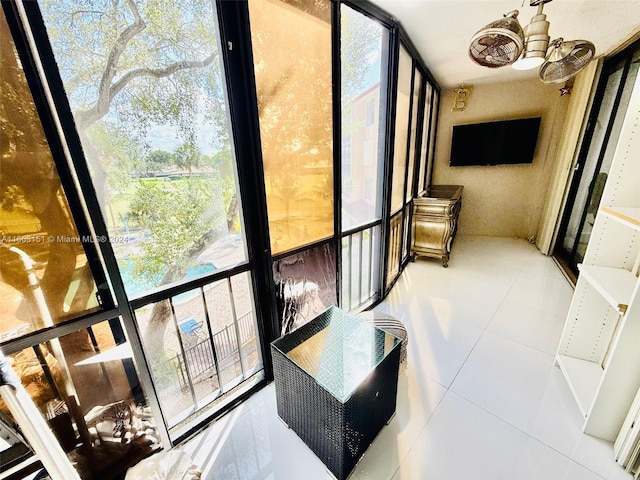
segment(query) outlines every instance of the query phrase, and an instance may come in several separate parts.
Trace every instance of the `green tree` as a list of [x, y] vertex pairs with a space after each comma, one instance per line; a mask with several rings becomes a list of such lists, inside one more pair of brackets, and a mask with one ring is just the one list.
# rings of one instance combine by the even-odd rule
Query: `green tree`
[[176, 150], [173, 156], [173, 162], [179, 169], [187, 170], [190, 176], [193, 172], [193, 169], [202, 167], [205, 163], [205, 157], [195, 143], [193, 139], [189, 139], [188, 141], [180, 145]]
[[148, 230], [150, 239], [141, 244], [144, 255], [138, 263], [138, 269], [146, 272], [149, 276], [166, 275], [168, 280], [172, 281], [183, 276], [189, 267], [193, 266], [193, 253], [200, 250], [207, 245], [208, 236], [215, 235], [215, 227], [224, 216], [224, 210], [221, 205], [216, 208], [217, 200], [216, 192], [219, 182], [210, 178], [192, 178], [172, 181], [170, 188], [161, 188], [154, 186], [138, 189], [130, 205], [129, 216], [138, 222], [141, 227]]
[[[130, 205], [129, 217], [134, 220], [149, 233], [149, 238], [141, 244], [143, 256], [138, 258], [134, 265], [138, 272], [148, 277], [162, 277], [161, 283], [169, 283], [183, 278], [194, 262], [194, 258], [206, 248], [210, 241], [220, 237], [218, 227], [225, 216], [225, 211], [216, 192], [219, 188], [220, 181], [213, 178], [190, 177], [172, 181], [168, 187], [164, 188], [153, 186], [138, 189]], [[145, 340], [151, 365], [158, 363], [162, 357], [165, 322], [170, 316], [170, 308], [168, 300], [155, 303], [152, 313], [151, 322], [145, 333]]]
[[237, 191], [235, 180], [235, 175], [234, 164], [230, 148], [227, 146], [211, 158], [210, 162], [213, 168], [215, 177], [221, 179], [220, 188], [226, 209], [226, 214], [227, 228], [230, 233], [236, 233], [240, 232], [240, 228], [239, 209]]
[[[166, 124], [176, 128], [185, 139], [193, 135], [196, 127], [191, 120], [200, 113], [199, 100], [204, 94], [220, 98], [217, 63], [217, 52], [214, 29], [210, 28], [207, 13], [211, 13], [211, 3], [203, 0], [193, 2], [192, 9], [185, 9], [181, 3], [170, 0], [151, 0], [140, 4], [132, 0], [115, 2], [110, 0], [80, 0], [43, 3], [43, 10], [52, 42], [58, 53], [59, 66], [76, 119], [76, 124], [92, 171], [92, 175], [101, 204], [106, 206], [108, 199], [107, 179], [111, 172], [89, 137], [91, 129], [102, 119], [115, 117], [122, 127], [143, 137], [152, 124]], [[216, 115], [208, 115], [207, 121], [216, 121]], [[225, 129], [216, 124], [217, 131]], [[215, 106], [221, 102], [210, 102]]]
[[[229, 141], [216, 40], [215, 4], [209, 0], [193, 0], [185, 4], [176, 0], [62, 0], [43, 2], [41, 8], [91, 171], [96, 191], [102, 206], [106, 209], [114, 186], [112, 179], [141, 175], [169, 159], [173, 162], [184, 162], [190, 172], [202, 159], [193, 156], [199, 128], [206, 122], [214, 149], [223, 150]], [[156, 222], [147, 248], [150, 255], [150, 267], [164, 263], [169, 268], [162, 281], [169, 282], [181, 277], [179, 263], [196, 256], [204, 239], [213, 232], [210, 222], [203, 222], [200, 228], [182, 228], [178, 243], [166, 242], [157, 229], [175, 227], [176, 216], [164, 222]], [[154, 152], [120, 156], [110, 160], [95, 138], [119, 140], [125, 131], [128, 138], [145, 139], [148, 132], [156, 126], [164, 126], [174, 134], [166, 140], [189, 146], [180, 152], [181, 157]], [[148, 331], [163, 332], [170, 316], [167, 310], [159, 307], [153, 310]], [[160, 215], [168, 202], [158, 191], [144, 192], [147, 186], [140, 186], [136, 195], [158, 202], [156, 215]], [[162, 340], [154, 334], [155, 342], [149, 345], [150, 349], [162, 349]], [[181, 198], [174, 202], [173, 211], [187, 203]], [[141, 215], [136, 221], [144, 222], [146, 218], [140, 209], [131, 209]], [[198, 212], [191, 212], [183, 220], [196, 218]], [[202, 193], [198, 187], [184, 194]], [[179, 256], [176, 252], [177, 246], [184, 249]], [[196, 197], [193, 202], [206, 201], [201, 197]], [[150, 148], [142, 142], [137, 142], [145, 149]], [[185, 235], [195, 236], [186, 240]]]
[[169, 166], [174, 164], [174, 155], [171, 153], [164, 150], [152, 150], [146, 157], [146, 164], [148, 171], [160, 171]]
[[375, 58], [381, 49], [383, 37], [383, 29], [381, 25], [362, 14], [343, 6], [341, 10], [341, 90], [343, 105], [362, 93], [366, 86], [366, 82], [369, 77], [369, 72], [371, 68], [370, 59]]

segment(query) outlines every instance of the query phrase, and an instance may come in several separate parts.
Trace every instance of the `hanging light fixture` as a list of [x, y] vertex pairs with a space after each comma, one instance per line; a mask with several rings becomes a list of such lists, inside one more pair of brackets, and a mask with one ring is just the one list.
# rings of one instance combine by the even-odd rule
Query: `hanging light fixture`
[[515, 10], [506, 14], [504, 18], [491, 23], [480, 30], [472, 37], [469, 49], [469, 55], [474, 62], [482, 66], [494, 68], [511, 64], [514, 69], [523, 70], [540, 67], [539, 77], [542, 82], [548, 84], [564, 82], [575, 75], [588, 64], [595, 54], [595, 45], [585, 40], [565, 41], [561, 38], [549, 42], [549, 24], [543, 11], [544, 4], [553, 0], [530, 0], [530, 6], [538, 7], [537, 13], [532, 17], [530, 22], [523, 30], [517, 19], [519, 11]]
[[524, 33], [525, 39], [523, 52], [520, 58], [512, 64], [512, 68], [519, 70], [526, 70], [539, 67], [545, 60], [550, 39], [548, 34], [550, 23], [546, 20], [546, 16], [543, 12], [544, 4], [552, 0], [531, 0], [529, 5], [538, 7], [537, 14], [532, 17], [530, 22], [524, 29]]
[[515, 10], [508, 13], [502, 18], [487, 25], [481, 29], [472, 37], [469, 49], [469, 56], [476, 63], [484, 67], [495, 68], [501, 67], [512, 63], [516, 61], [522, 52], [524, 44], [524, 35], [523, 30], [517, 19], [518, 11]]

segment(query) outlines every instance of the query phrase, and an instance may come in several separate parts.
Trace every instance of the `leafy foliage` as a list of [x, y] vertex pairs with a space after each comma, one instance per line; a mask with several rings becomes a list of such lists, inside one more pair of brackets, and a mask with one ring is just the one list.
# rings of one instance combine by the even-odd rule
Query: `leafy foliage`
[[341, 67], [343, 104], [360, 94], [366, 87], [367, 74], [371, 68], [371, 63], [381, 49], [384, 30], [380, 24], [357, 12], [348, 7], [342, 6], [341, 11]]
[[[42, 8], [49, 34], [90, 166], [96, 190], [106, 213], [114, 198], [118, 201], [117, 214], [150, 233], [140, 250], [134, 249], [125, 254], [138, 257], [140, 275], [182, 270], [204, 241], [214, 241], [212, 222], [226, 225], [224, 211], [236, 202], [233, 167], [214, 170], [214, 157], [228, 155], [229, 138], [216, 36], [215, 5], [208, 0], [194, 0], [184, 4], [175, 0], [62, 0], [43, 2]], [[138, 181], [137, 178], [176, 173], [176, 168], [190, 172], [206, 170], [210, 176], [225, 176], [211, 180], [195, 179], [158, 184]], [[215, 153], [210, 157], [201, 151], [206, 144]]]
[[200, 178], [192, 177], [137, 189], [130, 205], [129, 218], [148, 232], [148, 239], [140, 244], [144, 255], [138, 259], [136, 266], [139, 272], [148, 276], [163, 276], [172, 269], [171, 277], [179, 277], [185, 273], [191, 265], [193, 253], [200, 249], [224, 217], [224, 210], [219, 201], [219, 182], [211, 178]]

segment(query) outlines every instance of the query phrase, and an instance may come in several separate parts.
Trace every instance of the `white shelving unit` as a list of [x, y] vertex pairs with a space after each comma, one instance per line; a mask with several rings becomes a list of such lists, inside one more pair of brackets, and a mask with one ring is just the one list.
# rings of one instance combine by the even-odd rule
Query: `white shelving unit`
[[627, 113], [622, 125], [611, 168], [582, 265], [556, 357], [556, 362], [563, 373], [585, 419], [583, 429], [585, 433], [614, 442], [640, 385], [640, 282], [637, 275], [640, 265], [640, 75], [634, 87]]

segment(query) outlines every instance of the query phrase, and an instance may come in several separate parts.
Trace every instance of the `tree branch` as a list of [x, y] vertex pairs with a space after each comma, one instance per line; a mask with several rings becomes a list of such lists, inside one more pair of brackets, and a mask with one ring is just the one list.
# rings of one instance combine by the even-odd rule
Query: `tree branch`
[[140, 15], [134, 0], [128, 0], [127, 3], [134, 17], [134, 22], [126, 27], [119, 35], [107, 58], [106, 66], [101, 79], [98, 94], [98, 99], [95, 105], [90, 109], [82, 113], [79, 117], [79, 123], [81, 128], [85, 128], [99, 119], [107, 113], [111, 101], [113, 97], [109, 96], [111, 85], [116, 74], [119, 61], [122, 54], [127, 45], [135, 36], [146, 28], [146, 24]]
[[181, 70], [206, 67], [211, 64], [216, 57], [215, 51], [205, 59], [189, 61], [185, 60], [176, 62], [161, 68], [138, 68], [125, 73], [121, 78], [114, 82], [120, 57], [128, 44], [136, 35], [147, 27], [140, 15], [134, 0], [128, 0], [127, 2], [134, 16], [135, 21], [122, 31], [110, 52], [107, 59], [105, 70], [102, 76], [98, 92], [98, 99], [93, 106], [78, 115], [78, 124], [80, 129], [85, 129], [103, 117], [107, 114], [111, 103], [117, 94], [134, 79], [142, 77], [165, 78]]
[[197, 61], [180, 61], [162, 68], [153, 69], [149, 68], [142, 68], [129, 71], [111, 86], [109, 93], [109, 102], [130, 82], [135, 78], [144, 77], [162, 78], [170, 76], [180, 70], [184, 70], [194, 68], [201, 68], [210, 65], [216, 57], [216, 53], [214, 51], [210, 56], [203, 60]]

